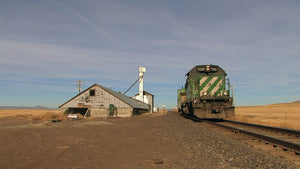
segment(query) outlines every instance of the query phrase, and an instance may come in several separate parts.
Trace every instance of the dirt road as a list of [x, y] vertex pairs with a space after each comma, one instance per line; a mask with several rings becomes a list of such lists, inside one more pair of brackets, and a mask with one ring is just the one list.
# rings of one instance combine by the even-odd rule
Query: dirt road
[[129, 118], [105, 119], [70, 121], [64, 121], [56, 123], [48, 123], [48, 121], [41, 121], [37, 120], [33, 121], [17, 118], [10, 118], [0, 119], [0, 168], [35, 168], [64, 169], [107, 168], [139, 168], [143, 169], [148, 168], [289, 168], [298, 168], [291, 163], [252, 148], [212, 129], [207, 128], [189, 120], [182, 118], [175, 112], [168, 112], [167, 116], [143, 115], [136, 116]]

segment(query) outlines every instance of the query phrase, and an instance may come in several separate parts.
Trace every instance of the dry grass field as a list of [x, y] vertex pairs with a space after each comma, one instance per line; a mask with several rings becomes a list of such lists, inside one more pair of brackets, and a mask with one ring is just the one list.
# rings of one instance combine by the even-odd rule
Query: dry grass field
[[[234, 120], [247, 122], [266, 125], [273, 126], [288, 128], [300, 130], [300, 103], [286, 103], [284, 104], [275, 104], [263, 106], [242, 106], [236, 107], [236, 115], [229, 119]], [[0, 109], [0, 118], [12, 118], [16, 117], [19, 118], [25, 118], [29, 120], [41, 120], [60, 119], [62, 120], [66, 118], [60, 110], [51, 110], [29, 109]], [[167, 112], [167, 110], [163, 110], [161, 109], [157, 115], [165, 115]], [[174, 111], [178, 111], [175, 108]]]
[[244, 106], [236, 107], [236, 113], [234, 117], [230, 119], [232, 120], [242, 121], [246, 122], [260, 124], [272, 126], [288, 128], [300, 130], [300, 103], [285, 103], [283, 104], [275, 104], [263, 106]]
[[35, 109], [0, 109], [0, 118], [12, 118], [16, 117], [19, 118], [25, 118], [31, 120], [44, 120], [57, 119], [61, 119], [61, 120], [65, 118], [66, 117], [62, 115], [64, 114], [59, 110], [53, 110]]

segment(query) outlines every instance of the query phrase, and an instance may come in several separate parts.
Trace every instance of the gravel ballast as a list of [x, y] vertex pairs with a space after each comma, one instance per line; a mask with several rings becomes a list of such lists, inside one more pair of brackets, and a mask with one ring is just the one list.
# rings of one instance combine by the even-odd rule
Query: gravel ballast
[[[177, 138], [180, 143], [181, 147], [186, 154], [185, 158], [183, 160], [176, 163], [178, 167], [183, 168], [298, 168], [290, 162], [268, 154], [260, 150], [255, 149], [245, 144], [233, 139], [233, 138], [219, 132], [223, 130], [217, 130], [207, 127], [207, 125], [202, 125], [201, 122], [193, 122], [187, 119], [181, 118], [175, 113], [170, 113], [161, 119], [167, 122], [164, 122], [167, 134], [168, 133], [169, 137]], [[174, 130], [175, 127], [178, 130]]]

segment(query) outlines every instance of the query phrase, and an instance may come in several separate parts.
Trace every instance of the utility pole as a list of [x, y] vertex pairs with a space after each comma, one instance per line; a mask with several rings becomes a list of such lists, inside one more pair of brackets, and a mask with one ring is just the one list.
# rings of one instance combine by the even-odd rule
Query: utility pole
[[83, 83], [83, 81], [79, 80], [77, 82], [76, 80], [76, 85], [78, 85], [78, 87], [76, 88], [80, 94], [81, 90], [81, 86]]

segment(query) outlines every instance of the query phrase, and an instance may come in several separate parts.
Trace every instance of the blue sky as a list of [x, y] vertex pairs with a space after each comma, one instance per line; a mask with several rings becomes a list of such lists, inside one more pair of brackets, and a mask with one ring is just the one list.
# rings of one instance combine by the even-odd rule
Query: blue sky
[[[155, 95], [155, 104], [160, 107], [164, 103], [168, 109], [176, 106], [176, 90], [184, 85], [186, 73], [194, 66], [200, 64], [216, 64], [225, 69], [234, 87], [237, 105], [260, 105], [300, 100], [300, 0], [189, 0], [185, 1], [173, 0], [28, 0], [0, 0], [0, 105], [34, 106], [41, 105], [51, 107], [57, 107], [77, 94], [75, 81], [80, 80], [84, 81], [83, 90], [96, 83], [123, 92], [138, 78], [138, 66], [145, 66], [147, 70], [144, 77], [144, 89]], [[136, 85], [127, 95], [133, 95], [139, 91]]]

